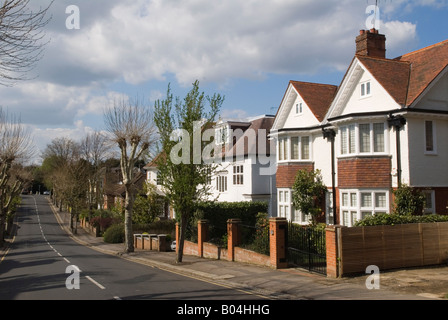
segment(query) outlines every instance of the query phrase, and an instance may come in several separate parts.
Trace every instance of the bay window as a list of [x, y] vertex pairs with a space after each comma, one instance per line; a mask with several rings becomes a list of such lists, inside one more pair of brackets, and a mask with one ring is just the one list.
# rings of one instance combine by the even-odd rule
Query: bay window
[[339, 131], [340, 133], [340, 151], [341, 155], [364, 154], [386, 153], [385, 136], [385, 123], [380, 122], [378, 123], [370, 123], [352, 124], [340, 127]]

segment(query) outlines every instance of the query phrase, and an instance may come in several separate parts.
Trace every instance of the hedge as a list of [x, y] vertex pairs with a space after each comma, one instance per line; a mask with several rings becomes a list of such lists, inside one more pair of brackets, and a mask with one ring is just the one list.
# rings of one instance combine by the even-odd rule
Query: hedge
[[389, 225], [401, 224], [418, 223], [425, 223], [444, 222], [448, 222], [448, 216], [444, 215], [439, 215], [435, 214], [419, 216], [412, 216], [392, 214], [388, 214], [382, 213], [384, 214], [377, 214], [373, 216], [369, 216], [355, 223], [355, 226], [366, 226]]
[[255, 226], [257, 219], [257, 215], [260, 213], [268, 213], [268, 202], [249, 202], [245, 201], [243, 202], [202, 202], [197, 204], [195, 215], [190, 219], [189, 233], [187, 230], [187, 235], [192, 241], [196, 234], [197, 220], [201, 219], [205, 219], [209, 221], [209, 232], [210, 240], [216, 243], [221, 243], [227, 232], [227, 221], [230, 219], [241, 219], [243, 225]]

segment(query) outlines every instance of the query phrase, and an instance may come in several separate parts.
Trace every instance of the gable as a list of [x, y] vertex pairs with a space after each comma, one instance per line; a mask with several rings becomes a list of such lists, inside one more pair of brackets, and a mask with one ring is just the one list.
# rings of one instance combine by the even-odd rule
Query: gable
[[278, 111], [276, 117], [273, 127], [273, 130], [278, 130], [288, 128], [308, 128], [320, 125], [320, 124], [324, 118], [337, 89], [337, 86], [323, 84], [295, 81], [290, 81], [288, 87]]
[[[391, 90], [387, 91], [385, 87], [389, 84], [384, 80], [388, 77], [386, 72], [384, 77], [380, 75], [381, 66], [385, 66], [380, 59], [374, 59], [381, 64], [374, 67], [368, 63], [364, 64], [362, 57], [355, 57], [347, 72], [331, 105], [328, 113], [325, 119], [327, 121], [332, 118], [353, 114], [379, 112], [400, 108], [400, 104], [398, 102], [400, 95], [396, 94], [392, 95]], [[362, 97], [362, 93], [361, 85], [369, 86], [370, 93], [366, 93]], [[402, 90], [396, 90], [395, 93], [400, 92]]]
[[448, 112], [448, 67], [446, 67], [442, 73], [432, 83], [425, 91], [416, 102], [414, 106], [415, 108], [420, 109], [435, 110], [439, 111]]

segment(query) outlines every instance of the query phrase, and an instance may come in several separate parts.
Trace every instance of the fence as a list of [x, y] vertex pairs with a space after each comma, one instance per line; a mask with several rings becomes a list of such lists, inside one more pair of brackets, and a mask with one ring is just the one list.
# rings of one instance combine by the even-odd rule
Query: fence
[[258, 253], [266, 255], [270, 255], [269, 230], [269, 225], [252, 226], [246, 225], [241, 225], [242, 232], [241, 241], [239, 247], [249, 250], [254, 251]]

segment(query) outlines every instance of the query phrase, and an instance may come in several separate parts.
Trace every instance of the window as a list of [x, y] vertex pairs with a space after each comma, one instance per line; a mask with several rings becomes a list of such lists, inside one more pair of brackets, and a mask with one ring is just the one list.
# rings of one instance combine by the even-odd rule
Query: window
[[425, 206], [424, 213], [428, 213], [427, 214], [431, 213], [435, 213], [435, 194], [434, 190], [423, 190], [423, 194], [425, 195]]
[[303, 110], [303, 106], [301, 102], [299, 103], [297, 103], [296, 106], [296, 114], [302, 114]]
[[364, 123], [362, 124], [352, 124], [347, 126], [343, 126], [339, 129], [340, 131], [341, 155], [347, 155], [359, 153], [371, 154], [376, 153], [382, 153], [386, 152], [385, 139], [385, 123]]
[[371, 85], [369, 80], [368, 82], [362, 83], [361, 86], [361, 97], [365, 97], [370, 95], [371, 93]]
[[243, 180], [243, 165], [236, 165], [238, 166], [233, 166], [233, 184], [236, 185], [243, 185], [244, 181]]
[[389, 192], [385, 190], [342, 190], [341, 197], [341, 212], [342, 224], [346, 226], [353, 226], [357, 221], [378, 213], [389, 213], [389, 203], [388, 198]]
[[291, 205], [290, 198], [290, 189], [279, 189], [278, 192], [278, 209], [279, 217], [281, 217], [289, 219], [290, 217], [290, 209]]
[[355, 125], [348, 125], [350, 126], [345, 126], [340, 128], [341, 134], [341, 154], [351, 154], [355, 153]]
[[228, 141], [229, 134], [228, 132], [228, 128], [226, 127], [222, 127], [215, 130], [215, 140], [217, 145], [221, 145], [227, 143]]
[[281, 161], [293, 160], [294, 161], [306, 160], [310, 160], [311, 156], [311, 145], [309, 136], [302, 136], [304, 137], [297, 136], [287, 138], [280, 138], [278, 141], [278, 160]]
[[218, 175], [216, 179], [216, 189], [221, 193], [226, 192], [227, 190], [227, 176]]
[[280, 138], [278, 144], [279, 142], [279, 146], [278, 155], [279, 161], [286, 160], [288, 160], [287, 146], [288, 140], [287, 138]]
[[431, 154], [435, 154], [436, 152], [435, 132], [435, 125], [433, 121], [425, 121], [425, 153]]

